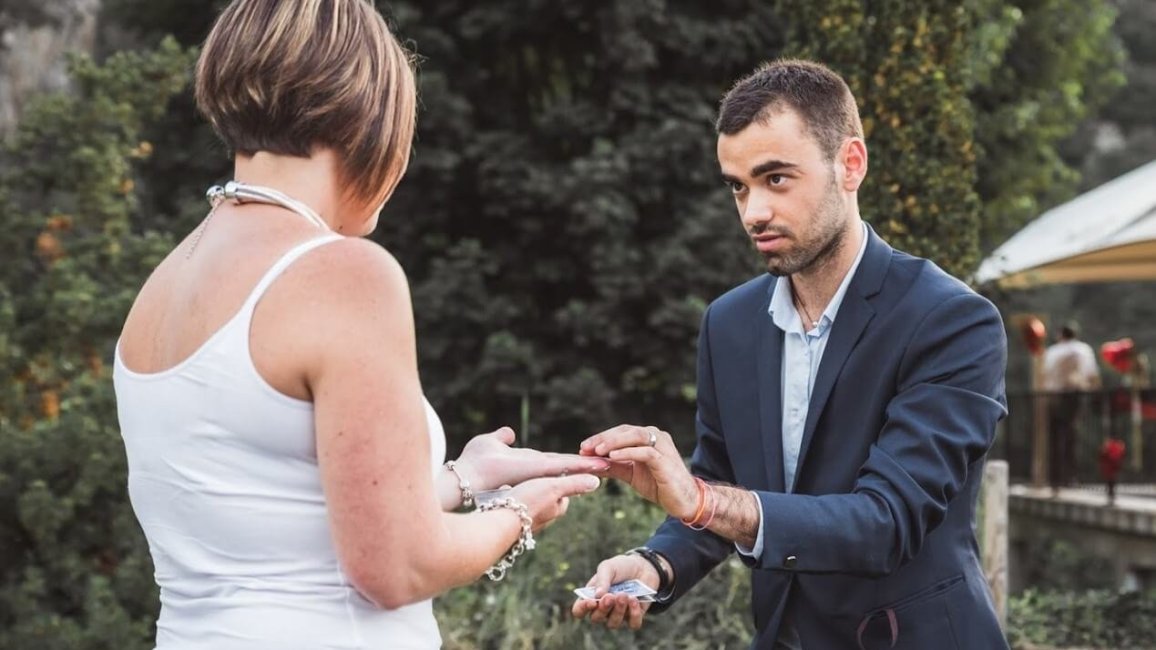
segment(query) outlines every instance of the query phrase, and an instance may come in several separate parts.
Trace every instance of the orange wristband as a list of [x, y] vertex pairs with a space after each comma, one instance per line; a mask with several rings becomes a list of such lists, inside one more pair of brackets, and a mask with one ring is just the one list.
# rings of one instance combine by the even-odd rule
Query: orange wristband
[[701, 526], [691, 526], [692, 529], [697, 530], [705, 530], [712, 523], [717, 511], [718, 501], [717, 495], [710, 484], [706, 484], [708, 494], [708, 498], [711, 503], [710, 515]]
[[698, 477], [694, 477], [698, 491], [698, 505], [695, 515], [690, 519], [679, 519], [683, 524], [689, 526], [696, 525], [706, 510], [707, 490], [705, 482]]

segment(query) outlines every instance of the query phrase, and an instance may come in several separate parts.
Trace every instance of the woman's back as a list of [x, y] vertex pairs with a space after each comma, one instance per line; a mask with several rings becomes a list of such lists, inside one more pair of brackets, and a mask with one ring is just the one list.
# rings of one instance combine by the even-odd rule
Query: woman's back
[[[177, 323], [179, 302], [197, 302], [193, 296], [214, 296], [209, 280], [178, 270], [187, 241], [151, 279], [126, 326], [126, 342], [145, 372], [135, 372], [118, 347], [114, 375], [121, 427], [128, 457], [130, 497], [150, 545], [163, 604], [157, 635], [158, 648], [364, 648], [389, 642], [389, 647], [437, 647], [439, 637], [428, 600], [393, 611], [383, 611], [362, 598], [350, 584], [337, 559], [318, 465], [313, 405], [273, 387], [255, 362], [249, 342], [280, 337], [294, 326], [281, 306], [294, 286], [279, 287], [275, 281], [302, 256], [342, 237], [331, 235], [306, 240], [282, 255], [251, 289], [234, 315], [224, 314], [244, 291], [244, 270], [217, 288], [221, 300], [202, 299], [208, 322], [226, 320], [198, 346], [196, 325], [156, 331], [160, 322]], [[235, 267], [248, 264], [226, 232], [206, 242], [209, 256], [231, 261]], [[425, 404], [431, 442], [430, 472], [437, 471], [444, 457], [444, 438], [435, 413]], [[283, 375], [293, 362], [267, 355], [265, 371]], [[190, 349], [194, 351], [162, 369], [164, 351]], [[261, 303], [271, 285], [277, 292], [268, 305]], [[219, 225], [227, 232], [245, 224]], [[254, 326], [256, 311], [263, 325]], [[273, 218], [296, 219], [282, 213]]]
[[[380, 246], [365, 240], [408, 165], [416, 115], [416, 91], [410, 59], [370, 0], [233, 0], [224, 8], [201, 48], [194, 86], [198, 107], [234, 157], [234, 180], [209, 193], [219, 207], [157, 267], [137, 297], [118, 342], [114, 378], [128, 460], [131, 501], [150, 543], [163, 604], [156, 637], [162, 650], [433, 648], [441, 644], [429, 599], [486, 574], [498, 580], [522, 552], [534, 548], [534, 533], [564, 513], [570, 497], [597, 489], [599, 480], [583, 472], [608, 470], [609, 462], [511, 447], [514, 433], [507, 428], [473, 438], [456, 462], [439, 471], [446, 447], [441, 426], [422, 394], [409, 285], [401, 265]], [[473, 490], [490, 490], [512, 484], [507, 497], [487, 502], [471, 513], [451, 512], [473, 502]]]

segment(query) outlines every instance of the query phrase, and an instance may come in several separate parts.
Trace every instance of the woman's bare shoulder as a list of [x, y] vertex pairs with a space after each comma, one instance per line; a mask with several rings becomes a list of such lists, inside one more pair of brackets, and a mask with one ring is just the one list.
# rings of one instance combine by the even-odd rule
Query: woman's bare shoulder
[[409, 301], [408, 281], [404, 271], [397, 259], [385, 248], [371, 240], [349, 237], [320, 247], [302, 260], [297, 271], [295, 284], [319, 300], [334, 306], [350, 302], [362, 309], [370, 307], [374, 302], [399, 300]]

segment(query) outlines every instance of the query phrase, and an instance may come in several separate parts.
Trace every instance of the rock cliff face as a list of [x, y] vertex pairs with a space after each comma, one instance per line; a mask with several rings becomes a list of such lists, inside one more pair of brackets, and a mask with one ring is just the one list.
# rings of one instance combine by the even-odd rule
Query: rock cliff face
[[91, 53], [95, 44], [97, 28], [97, 16], [102, 0], [3, 0], [4, 7], [0, 7], [0, 136], [13, 128], [28, 100], [37, 93], [62, 89], [67, 86], [66, 53], [77, 51]]

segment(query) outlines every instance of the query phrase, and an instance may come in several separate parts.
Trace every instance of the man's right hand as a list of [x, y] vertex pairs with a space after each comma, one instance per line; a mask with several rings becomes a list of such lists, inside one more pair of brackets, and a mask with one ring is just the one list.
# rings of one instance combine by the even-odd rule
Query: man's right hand
[[648, 561], [638, 555], [619, 555], [600, 562], [595, 575], [588, 582], [586, 586], [595, 588], [596, 599], [577, 599], [572, 608], [572, 613], [579, 619], [588, 617], [592, 624], [603, 624], [610, 629], [618, 629], [625, 623], [633, 630], [639, 629], [650, 606], [650, 602], [640, 602], [636, 597], [623, 594], [612, 595], [608, 593], [610, 585], [633, 579], [637, 579], [653, 589], [657, 590], [660, 582], [658, 573]]

